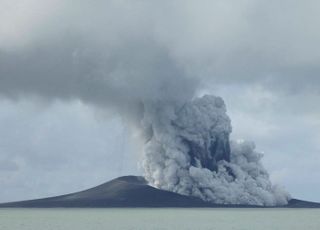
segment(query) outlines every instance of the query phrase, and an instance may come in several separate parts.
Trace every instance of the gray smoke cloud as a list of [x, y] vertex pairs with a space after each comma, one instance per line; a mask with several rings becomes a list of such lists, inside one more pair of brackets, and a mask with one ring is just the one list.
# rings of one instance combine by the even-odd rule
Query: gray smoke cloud
[[254, 143], [241, 141], [231, 143], [231, 150], [229, 143], [229, 135], [231, 131], [231, 125], [223, 100], [219, 97], [206, 96], [192, 100], [180, 106], [157, 103], [148, 106], [144, 120], [148, 133], [143, 164], [146, 179], [156, 187], [187, 195], [195, 196], [207, 201], [225, 204], [240, 204], [263, 205], [285, 205], [290, 197], [288, 193], [270, 182], [269, 175], [260, 162], [262, 155], [255, 151]]
[[[315, 1], [305, 4], [294, 1], [235, 1], [162, 1], [158, 3], [147, 1], [99, 1], [94, 4], [78, 0], [76, 4], [69, 1], [56, 0], [42, 1], [37, 0], [27, 1], [1, 0], [0, 28], [0, 95], [14, 99], [38, 97], [48, 100], [61, 100], [65, 101], [80, 100], [91, 105], [112, 110], [120, 114], [143, 133], [146, 143], [144, 166], [149, 181], [155, 186], [221, 203], [284, 204], [287, 198], [286, 193], [271, 185], [266, 172], [261, 165], [259, 154], [255, 152], [252, 144], [231, 142], [228, 157], [210, 159], [205, 147], [209, 142], [211, 132], [215, 133], [214, 138], [219, 137], [219, 146], [227, 146], [231, 127], [222, 99], [196, 99], [199, 92], [210, 85], [231, 84], [241, 84], [247, 82], [266, 82], [271, 88], [285, 82], [291, 91], [301, 85], [301, 73], [308, 69], [307, 76], [313, 84], [306, 84], [312, 91], [318, 81], [318, 41], [320, 34], [313, 25], [317, 18], [316, 10], [319, 3]], [[195, 143], [202, 150], [196, 153], [185, 141]], [[204, 153], [204, 159], [219, 161], [209, 167], [201, 157]], [[292, 5], [287, 9], [284, 17], [282, 7]], [[308, 17], [297, 17], [303, 11]], [[210, 128], [217, 120], [219, 125]]]

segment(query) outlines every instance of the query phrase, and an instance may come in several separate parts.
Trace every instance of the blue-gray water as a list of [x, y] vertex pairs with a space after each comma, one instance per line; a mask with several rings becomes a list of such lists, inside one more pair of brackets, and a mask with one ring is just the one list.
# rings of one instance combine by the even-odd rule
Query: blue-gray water
[[101, 230], [105, 229], [120, 230], [161, 230], [172, 229], [177, 230], [182, 229], [199, 230], [203, 229], [208, 230], [251, 230], [297, 230], [320, 230], [320, 209], [142, 209], [137, 209], [0, 209], [0, 230]]

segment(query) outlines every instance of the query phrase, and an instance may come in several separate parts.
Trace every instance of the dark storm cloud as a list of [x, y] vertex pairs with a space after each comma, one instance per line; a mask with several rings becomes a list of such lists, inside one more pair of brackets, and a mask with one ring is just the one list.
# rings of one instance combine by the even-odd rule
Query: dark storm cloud
[[[248, 0], [234, 1], [161, 1], [161, 3], [146, 1], [99, 1], [94, 4], [84, 1], [78, 1], [76, 5], [69, 1], [59, 1], [55, 0], [41, 1], [36, 0], [25, 2], [3, 0], [1, 19], [0, 67], [1, 93], [10, 96], [36, 94], [52, 98], [79, 98], [91, 103], [122, 104], [129, 104], [142, 98], [150, 97], [179, 95], [176, 90], [192, 92], [199, 80], [204, 88], [210, 85], [259, 84], [271, 91], [282, 92], [317, 91], [319, 83], [319, 50], [318, 42], [320, 34], [316, 28], [318, 1], [310, 1], [303, 3], [296, 1], [252, 1]], [[195, 80], [184, 81], [186, 76]]]
[[[45, 3], [38, 1], [23, 5], [25, 15], [4, 15], [2, 25], [7, 25], [1, 30], [2, 40], [0, 47], [0, 93], [11, 96], [31, 93], [54, 98], [78, 98], [95, 103], [110, 103], [117, 104], [158, 95], [175, 95], [176, 85], [185, 84], [180, 87], [191, 92], [195, 90], [194, 83], [201, 81], [205, 84], [233, 84], [254, 82], [277, 89], [302, 90], [308, 87], [313, 89], [320, 83], [317, 76], [320, 72], [317, 64], [319, 60], [319, 50], [317, 42], [320, 35], [314, 22], [318, 18], [315, 9], [320, 5], [315, 0], [303, 5], [298, 1], [204, 1], [200, 3], [192, 1], [165, 1], [160, 4], [155, 2], [139, 1], [134, 3], [129, 1], [110, 1], [91, 4], [85, 1], [81, 1], [74, 5], [67, 1], [49, 1]], [[14, 1], [3, 1], [9, 12], [18, 3]], [[43, 9], [47, 14], [38, 12]], [[13, 21], [12, 28], [8, 28]]]

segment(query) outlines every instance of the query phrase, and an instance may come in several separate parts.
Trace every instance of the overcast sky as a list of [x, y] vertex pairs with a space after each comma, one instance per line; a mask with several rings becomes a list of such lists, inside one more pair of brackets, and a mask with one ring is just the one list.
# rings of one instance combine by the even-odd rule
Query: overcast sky
[[129, 127], [138, 115], [136, 104], [142, 98], [154, 98], [163, 97], [179, 99], [181, 95], [196, 96], [208, 93], [224, 97], [233, 127], [232, 139], [245, 139], [254, 141], [258, 150], [264, 153], [263, 163], [270, 173], [272, 181], [285, 187], [294, 197], [320, 201], [320, 105], [320, 32], [318, 28], [320, 1], [276, 0], [212, 0], [192, 1], [184, 0], [158, 1], [136, 0], [101, 1], [35, 0], [0, 0], [0, 202], [50, 196], [85, 189], [121, 175], [142, 174], [139, 168], [139, 156], [141, 149]]

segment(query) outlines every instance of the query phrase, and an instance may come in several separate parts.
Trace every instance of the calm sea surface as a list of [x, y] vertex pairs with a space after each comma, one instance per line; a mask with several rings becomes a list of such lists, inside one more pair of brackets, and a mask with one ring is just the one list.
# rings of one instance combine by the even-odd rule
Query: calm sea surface
[[163, 230], [170, 229], [177, 230], [182, 229], [199, 230], [203, 229], [212, 230], [230, 230], [247, 230], [251, 229], [256, 230], [302, 230], [320, 230], [320, 209], [142, 209], [138, 208], [136, 209], [0, 209], [0, 230], [101, 230], [106, 229], [119, 230]]

